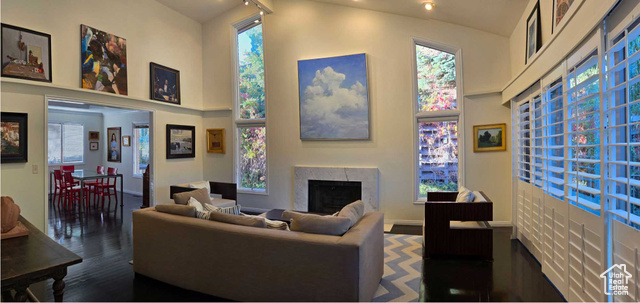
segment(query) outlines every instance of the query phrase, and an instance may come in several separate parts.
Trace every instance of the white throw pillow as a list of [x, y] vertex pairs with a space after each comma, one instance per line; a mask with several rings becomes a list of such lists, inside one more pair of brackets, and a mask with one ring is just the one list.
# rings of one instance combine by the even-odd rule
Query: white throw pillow
[[236, 205], [231, 207], [219, 207], [209, 204], [203, 204], [203, 208], [204, 207], [206, 211], [214, 212], [227, 213], [225, 214], [239, 215], [241, 214], [240, 209], [241, 211], [241, 207], [240, 205]]
[[456, 202], [473, 202], [475, 195], [471, 191], [466, 188], [462, 186], [461, 186], [459, 190], [459, 192], [456, 199]]
[[208, 220], [210, 215], [210, 211], [205, 209], [205, 206], [210, 204], [201, 203], [197, 200], [195, 198], [191, 197], [188, 201], [186, 205], [195, 207], [196, 211], [196, 217], [199, 218], [203, 219]]
[[202, 188], [206, 188], [208, 193], [211, 193], [210, 185], [209, 181], [199, 181], [201, 182], [197, 182], [189, 184], [189, 187], [192, 188], [198, 188], [198, 189]]

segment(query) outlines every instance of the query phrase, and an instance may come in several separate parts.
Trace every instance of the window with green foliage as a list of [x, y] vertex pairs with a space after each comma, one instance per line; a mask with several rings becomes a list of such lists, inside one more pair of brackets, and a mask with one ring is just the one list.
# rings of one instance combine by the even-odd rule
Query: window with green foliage
[[266, 192], [267, 186], [266, 113], [264, 60], [262, 27], [261, 19], [249, 19], [237, 26], [237, 94], [235, 111], [236, 115], [236, 137], [238, 156], [236, 160], [236, 181], [240, 190], [247, 192]]
[[133, 134], [133, 155], [134, 159], [133, 164], [133, 174], [137, 176], [142, 176], [144, 173], [148, 165], [150, 160], [149, 145], [149, 128], [148, 124], [135, 124]]

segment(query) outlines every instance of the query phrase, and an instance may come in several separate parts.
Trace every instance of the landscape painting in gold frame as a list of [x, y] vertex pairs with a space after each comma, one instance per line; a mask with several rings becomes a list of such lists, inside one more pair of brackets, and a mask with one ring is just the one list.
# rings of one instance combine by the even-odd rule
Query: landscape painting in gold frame
[[210, 153], [225, 153], [225, 129], [207, 129], [207, 151]]
[[480, 125], [474, 125], [473, 130], [474, 152], [481, 152], [502, 151], [506, 151], [506, 126], [505, 122], [500, 124]]

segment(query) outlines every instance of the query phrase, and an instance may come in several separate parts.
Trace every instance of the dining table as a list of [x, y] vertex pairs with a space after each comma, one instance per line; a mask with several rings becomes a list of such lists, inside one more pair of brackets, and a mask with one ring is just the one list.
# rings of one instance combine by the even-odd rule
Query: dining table
[[[77, 169], [72, 173], [72, 177], [80, 182], [80, 196], [84, 198], [84, 192], [85, 188], [84, 183], [89, 180], [94, 180], [108, 178], [114, 178], [119, 179], [120, 191], [119, 193], [120, 197], [120, 206], [123, 207], [123, 175], [119, 173], [115, 174], [109, 174], [105, 172], [98, 172], [97, 170], [81, 169]], [[53, 189], [55, 186], [55, 181], [53, 175], [53, 169], [49, 176], [49, 197], [51, 197], [53, 193]]]

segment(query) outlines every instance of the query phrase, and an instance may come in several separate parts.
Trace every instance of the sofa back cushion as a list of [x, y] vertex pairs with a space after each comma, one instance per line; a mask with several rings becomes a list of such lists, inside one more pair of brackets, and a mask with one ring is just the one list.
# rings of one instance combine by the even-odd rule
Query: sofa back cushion
[[167, 213], [182, 216], [191, 217], [195, 217], [196, 212], [196, 208], [192, 206], [183, 205], [175, 204], [160, 204], [155, 207], [155, 209], [159, 212]]
[[266, 228], [266, 224], [265, 219], [260, 217], [252, 217], [239, 215], [235, 215], [217, 212], [210, 212], [209, 216], [209, 220], [238, 225]]
[[351, 225], [351, 221], [348, 217], [327, 216], [323, 216], [311, 214], [306, 214], [288, 211], [284, 211], [282, 217], [291, 219], [291, 231], [295, 231], [309, 233], [329, 235], [340, 236], [347, 232]]
[[354, 225], [361, 219], [364, 214], [364, 203], [360, 200], [358, 200], [345, 206], [341, 209], [337, 216], [338, 217], [347, 217], [350, 221], [350, 228]]
[[176, 204], [187, 205], [189, 199], [193, 197], [195, 199], [199, 202], [204, 204], [205, 203], [210, 204], [211, 201], [209, 195], [206, 188], [202, 188], [191, 191], [173, 194], [173, 199]]

